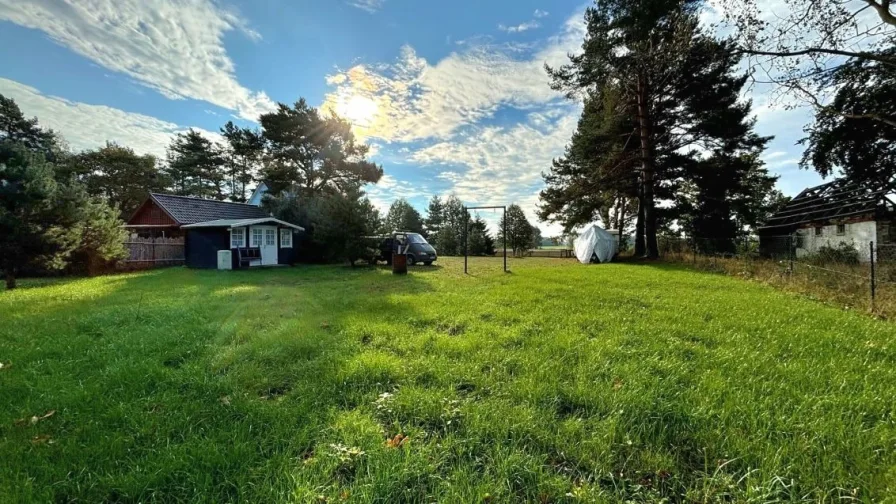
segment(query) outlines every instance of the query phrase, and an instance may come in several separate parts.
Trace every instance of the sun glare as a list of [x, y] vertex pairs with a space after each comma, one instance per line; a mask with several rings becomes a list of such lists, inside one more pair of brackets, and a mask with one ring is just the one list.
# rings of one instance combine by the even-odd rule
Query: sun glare
[[347, 119], [357, 126], [369, 126], [372, 121], [375, 117], [378, 109], [377, 103], [372, 99], [359, 95], [355, 94], [350, 97], [342, 101], [336, 108], [337, 113], [341, 116]]

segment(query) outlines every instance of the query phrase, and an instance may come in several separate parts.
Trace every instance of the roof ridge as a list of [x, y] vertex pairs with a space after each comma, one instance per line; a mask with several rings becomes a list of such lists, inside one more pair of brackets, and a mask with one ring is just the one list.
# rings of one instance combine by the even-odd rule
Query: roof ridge
[[178, 195], [162, 193], [152, 193], [151, 191], [150, 196], [160, 196], [177, 198], [202, 201], [216, 203], [220, 203], [249, 206], [251, 207], [260, 208], [259, 206], [248, 203], [220, 200], [190, 196]]

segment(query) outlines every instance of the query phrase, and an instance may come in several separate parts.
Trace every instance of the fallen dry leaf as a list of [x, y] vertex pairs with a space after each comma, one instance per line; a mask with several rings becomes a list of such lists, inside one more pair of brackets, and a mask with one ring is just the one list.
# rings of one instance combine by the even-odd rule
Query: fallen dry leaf
[[230, 397], [225, 395], [226, 396], [223, 396], [219, 399], [222, 404], [226, 406], [230, 406], [231, 402], [231, 401]]
[[408, 441], [409, 437], [402, 434], [397, 434], [393, 438], [389, 439], [385, 442], [386, 447], [391, 448], [398, 448], [404, 445]]
[[613, 389], [616, 390], [620, 389], [623, 385], [623, 384], [622, 380], [618, 378], [614, 378], [613, 385]]
[[56, 411], [57, 410], [50, 410], [41, 416], [32, 416], [29, 422], [33, 425], [39, 422], [39, 421], [47, 419], [55, 415]]

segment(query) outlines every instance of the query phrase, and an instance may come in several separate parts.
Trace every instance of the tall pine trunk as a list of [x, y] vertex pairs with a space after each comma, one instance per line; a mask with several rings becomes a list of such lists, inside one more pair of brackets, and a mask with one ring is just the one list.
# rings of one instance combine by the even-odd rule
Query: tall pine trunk
[[16, 281], [15, 272], [14, 268], [10, 268], [5, 270], [6, 285], [6, 289], [9, 290], [16, 288]]
[[638, 213], [636, 222], [635, 243], [635, 249], [634, 253], [635, 257], [641, 257], [645, 255], [646, 249], [646, 245], [644, 231], [645, 227], [644, 216], [644, 209], [643, 198], [641, 195], [641, 189], [639, 189], [638, 208]]
[[624, 221], [626, 206], [627, 202], [625, 196], [620, 196], [620, 202], [619, 209], [616, 215], [617, 219], [616, 228], [618, 233], [617, 238], [617, 253], [621, 252], [622, 248], [623, 240], [623, 233]]
[[654, 197], [655, 171], [652, 138], [652, 124], [647, 102], [648, 92], [646, 79], [642, 74], [638, 79], [638, 84], [637, 88], [639, 131], [642, 165], [642, 204], [644, 211], [644, 227], [645, 249], [644, 256], [648, 258], [655, 258], [659, 256], [657, 236], [657, 222]]

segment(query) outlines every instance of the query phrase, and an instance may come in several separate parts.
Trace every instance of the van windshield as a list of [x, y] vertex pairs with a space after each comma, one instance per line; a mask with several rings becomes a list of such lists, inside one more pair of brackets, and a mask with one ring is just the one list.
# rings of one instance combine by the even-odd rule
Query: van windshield
[[409, 243], [416, 244], [427, 244], [428, 242], [421, 235], [417, 234], [412, 234], [410, 233], [407, 235]]

